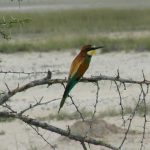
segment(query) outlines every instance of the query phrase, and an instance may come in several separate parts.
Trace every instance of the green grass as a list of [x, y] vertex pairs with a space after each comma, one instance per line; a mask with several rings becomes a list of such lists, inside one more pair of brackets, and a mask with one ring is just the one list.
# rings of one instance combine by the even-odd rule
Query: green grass
[[[71, 10], [52, 11], [34, 12], [0, 12], [0, 15], [8, 19], [12, 16], [19, 19], [27, 18], [31, 18], [33, 20], [29, 23], [25, 23], [24, 25], [16, 25], [11, 28], [11, 34], [13, 41], [8, 41], [0, 40], [0, 52], [7, 52], [30, 51], [41, 51], [62, 50], [72, 48], [77, 48], [83, 45], [88, 43], [100, 45], [105, 45], [106, 48], [102, 51], [104, 52], [126, 50], [137, 50], [141, 51], [146, 50], [150, 50], [150, 43], [149, 41], [150, 37], [144, 36], [137, 38], [130, 36], [124, 38], [112, 37], [110, 39], [109, 33], [116, 32], [120, 32], [120, 36], [124, 32], [145, 31], [150, 30], [150, 9], [143, 9], [139, 10], [133, 9], [121, 9], [123, 10], [115, 9], [100, 9], [95, 9]], [[105, 33], [105, 36], [102, 35]]]
[[[5, 17], [13, 16], [17, 18], [23, 19], [24, 18], [32, 18], [32, 22], [27, 25], [26, 25], [20, 29], [20, 33], [30, 34], [33, 33], [50, 33], [50, 37], [52, 35], [59, 35], [73, 33], [79, 34], [84, 33], [84, 34], [91, 33], [97, 33], [105, 31], [106, 32], [119, 31], [140, 30], [146, 30], [150, 29], [150, 10], [146, 9], [147, 10], [124, 10], [104, 9], [85, 9], [81, 10], [71, 10], [55, 11], [33, 12], [28, 12], [30, 13], [25, 12], [19, 13], [11, 12], [10, 14], [8, 13], [1, 13], [1, 16], [7, 16]], [[14, 28], [13, 32], [18, 34], [18, 28]]]

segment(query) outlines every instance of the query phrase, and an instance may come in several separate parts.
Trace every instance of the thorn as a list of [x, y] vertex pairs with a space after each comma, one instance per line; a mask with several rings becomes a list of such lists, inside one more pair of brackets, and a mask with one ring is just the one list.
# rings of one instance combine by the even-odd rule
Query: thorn
[[7, 88], [9, 93], [11, 93], [11, 92], [6, 82], [5, 85]]
[[44, 97], [42, 96], [38, 102], [39, 105], [42, 101]]
[[126, 86], [124, 82], [123, 81], [124, 90], [126, 90]]
[[52, 72], [49, 70], [48, 69], [47, 75], [47, 79], [51, 79], [52, 77]]
[[70, 135], [71, 130], [69, 126], [70, 125], [67, 126], [68, 130], [68, 135]]
[[117, 74], [116, 78], [119, 79], [120, 77], [119, 69], [117, 69]]
[[142, 71], [143, 79], [144, 83], [146, 80], [145, 75], [143, 69]]
[[[52, 77], [52, 72], [49, 70], [48, 69], [47, 75], [45, 79], [45, 80], [53, 78]], [[47, 88], [52, 84], [50, 83], [49, 82]]]

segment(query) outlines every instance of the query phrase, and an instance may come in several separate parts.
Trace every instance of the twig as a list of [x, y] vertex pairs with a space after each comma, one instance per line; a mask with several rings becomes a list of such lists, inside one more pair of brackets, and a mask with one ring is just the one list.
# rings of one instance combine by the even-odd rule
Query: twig
[[2, 105], [3, 107], [8, 109], [10, 112], [15, 113], [17, 112], [11, 108], [7, 103], [6, 103]]
[[98, 81], [96, 83], [97, 89], [96, 94], [96, 98], [94, 107], [94, 111], [92, 116], [92, 120], [91, 118], [92, 122], [96, 113], [97, 107], [97, 106], [99, 98], [99, 91], [100, 89]]
[[5, 85], [8, 91], [9, 94], [11, 91], [8, 86], [6, 82]]
[[47, 74], [47, 71], [42, 71], [32, 72], [18, 71], [6, 71], [0, 70], [0, 74], [20, 74], [18, 75], [22, 74], [26, 75], [39, 74]]
[[[75, 106], [76, 110], [79, 114], [82, 120], [82, 121], [86, 121], [85, 120], [77, 105], [75, 103], [71, 95], [68, 95], [68, 96], [70, 99], [73, 105]], [[65, 90], [65, 86], [63, 82], [61, 85], [64, 87]]]
[[[142, 150], [143, 149], [145, 136], [146, 130], [147, 116], [147, 109], [146, 100], [146, 96], [148, 92], [147, 90], [146, 92], [145, 92], [142, 85], [141, 84], [141, 89], [143, 97], [142, 102], [143, 100], [144, 106], [144, 113], [143, 117], [144, 115], [144, 119], [143, 132], [141, 141], [141, 145], [140, 150]], [[144, 72], [143, 75], [143, 76], [145, 80]], [[146, 89], [148, 90], [148, 88]]]
[[38, 128], [34, 128], [32, 125], [28, 124], [40, 137], [53, 149], [54, 150], [56, 149], [56, 145], [53, 145], [45, 139], [45, 137], [41, 134], [40, 133], [37, 129]]
[[100, 83], [96, 82], [97, 91], [96, 92], [96, 99], [94, 107], [94, 110], [91, 118], [89, 124], [89, 128], [86, 132], [85, 134], [85, 138], [86, 138], [88, 134], [92, 127], [92, 123], [93, 123], [96, 112], [98, 102], [99, 96], [99, 91], [100, 89], [99, 84]]
[[119, 147], [120, 150], [121, 148], [122, 147], [124, 143], [127, 138], [128, 133], [130, 129], [132, 122], [133, 119], [137, 110], [139, 107], [141, 100], [142, 90], [139, 95], [139, 98], [137, 103], [129, 118], [128, 117], [129, 123], [127, 129], [125, 133], [125, 135]]
[[124, 127], [125, 125], [124, 112], [123, 103], [122, 102], [122, 98], [119, 87], [116, 81], [113, 82], [115, 83], [119, 96], [120, 103], [121, 111], [121, 115], [123, 122]]
[[43, 105], [48, 104], [55, 101], [59, 100], [60, 98], [50, 100], [50, 101], [45, 102], [41, 102], [43, 98], [43, 97], [33, 105], [30, 104], [30, 105], [19, 113], [21, 115], [28, 111], [29, 110], [35, 108], [35, 107]]
[[84, 142], [81, 142], [81, 144], [83, 148], [83, 150], [87, 150], [87, 148]]
[[77, 105], [75, 103], [72, 97], [72, 96], [69, 95], [68, 97], [71, 99], [73, 105], [75, 106], [76, 110], [79, 114], [82, 120], [82, 121], [86, 121], [85, 120]]

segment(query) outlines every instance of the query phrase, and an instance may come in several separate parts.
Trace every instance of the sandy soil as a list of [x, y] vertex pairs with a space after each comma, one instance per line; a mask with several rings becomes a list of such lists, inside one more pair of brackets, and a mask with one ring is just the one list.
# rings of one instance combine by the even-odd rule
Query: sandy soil
[[[20, 71], [31, 72], [51, 70], [53, 74], [52, 78], [63, 78], [67, 77], [71, 61], [78, 52], [78, 49], [74, 52], [69, 52], [33, 53], [4, 54], [0, 54], [0, 70], [7, 71]], [[147, 80], [150, 80], [150, 71], [149, 67], [150, 61], [150, 53], [142, 52], [144, 53], [128, 53], [122, 52], [120, 53], [99, 54], [93, 57], [90, 67], [85, 75], [86, 77], [99, 75], [100, 74], [114, 76], [117, 74], [117, 69], [119, 69], [121, 78], [131, 78], [137, 80], [142, 80], [142, 69], [144, 72]], [[0, 123], [0, 149], [5, 150], [31, 150], [35, 149], [39, 150], [44, 149], [46, 150], [51, 148], [28, 126], [17, 120], [10, 122], [4, 122]], [[36, 99], [39, 100], [43, 96], [43, 101], [47, 101], [56, 98], [61, 98], [64, 90], [62, 85], [54, 85], [48, 88], [45, 84], [44, 86], [39, 86], [18, 94], [11, 98], [10, 104], [12, 108], [18, 111], [27, 107], [31, 104], [34, 104]], [[97, 113], [103, 111], [107, 111], [110, 109], [120, 110], [119, 101], [119, 96], [116, 89], [115, 84], [108, 81], [100, 81], [100, 85], [99, 102], [97, 106]], [[84, 83], [80, 83], [72, 90], [71, 94], [79, 108], [80, 109], [85, 108], [88, 110], [93, 111], [95, 102], [96, 86], [90, 83], [82, 84]], [[28, 76], [29, 75], [0, 74], [0, 85], [2, 92], [7, 90], [5, 83], [7, 83], [10, 89], [16, 88], [19, 82], [20, 86], [33, 80], [43, 78], [45, 74], [36, 75], [36, 74]], [[135, 150], [140, 148], [140, 143], [142, 136], [144, 118], [136, 116], [132, 125], [132, 129], [141, 133], [137, 134], [130, 134], [122, 150]], [[41, 130], [40, 131], [51, 143], [56, 145], [57, 149], [66, 150], [82, 149], [81, 145], [77, 143], [62, 139], [59, 135], [54, 134]], [[123, 99], [123, 106], [132, 106], [134, 107], [140, 92], [140, 87], [128, 85], [126, 90], [121, 86], [121, 92]], [[27, 113], [32, 117], [45, 117], [52, 113], [54, 114], [58, 112], [59, 101], [56, 101], [45, 106], [41, 106]], [[124, 135], [124, 133], [111, 133], [104, 135], [104, 140], [113, 144], [114, 145], [118, 145], [121, 143], [121, 139]], [[105, 117], [104, 120], [108, 123], [114, 124], [119, 128], [123, 128], [121, 116], [116, 117]], [[77, 121], [48, 121], [49, 123], [57, 126], [66, 129], [68, 125], [72, 125]], [[68, 98], [67, 102], [63, 108], [63, 111], [70, 113], [76, 111]], [[150, 138], [149, 134], [150, 130], [150, 125], [148, 121], [146, 128], [147, 131], [146, 138], [144, 142], [146, 150], [148, 150], [150, 145], [149, 142]], [[98, 146], [91, 146], [91, 150], [106, 150]], [[149, 93], [147, 96], [147, 102], [149, 105]]]

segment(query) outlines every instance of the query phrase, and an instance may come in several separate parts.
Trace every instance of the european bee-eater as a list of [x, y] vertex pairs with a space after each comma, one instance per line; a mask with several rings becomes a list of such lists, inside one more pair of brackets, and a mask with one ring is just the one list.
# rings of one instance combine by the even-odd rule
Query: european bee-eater
[[67, 84], [61, 101], [60, 104], [59, 111], [58, 110], [58, 114], [60, 110], [62, 108], [67, 97], [72, 88], [76, 85], [88, 68], [91, 60], [92, 55], [96, 54], [96, 49], [103, 48], [102, 46], [95, 47], [90, 45], [86, 45], [82, 47], [79, 54], [76, 56], [72, 63], [69, 75]]

